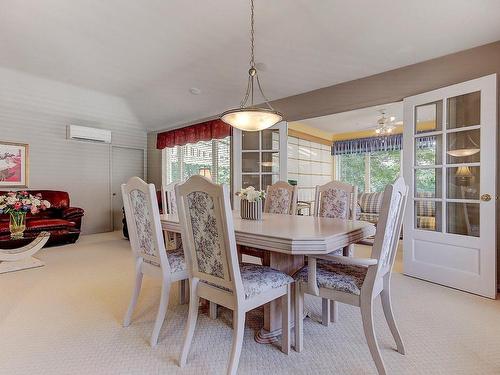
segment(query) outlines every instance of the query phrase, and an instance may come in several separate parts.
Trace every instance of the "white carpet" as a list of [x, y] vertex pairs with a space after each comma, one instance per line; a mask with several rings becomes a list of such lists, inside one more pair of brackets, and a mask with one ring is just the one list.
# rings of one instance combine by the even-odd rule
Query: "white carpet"
[[[128, 303], [132, 286], [132, 257], [127, 241], [121, 239], [118, 232], [83, 237], [77, 245], [46, 249], [39, 254], [46, 267], [0, 275], [0, 373], [9, 375], [28, 374], [44, 375], [93, 374], [224, 374], [231, 343], [230, 315], [224, 312], [219, 320], [212, 321], [205, 314], [200, 315], [187, 367], [180, 369], [177, 364], [187, 312], [187, 305], [179, 306], [175, 295], [171, 297], [171, 307], [161, 333], [159, 345], [153, 349], [148, 345], [159, 298], [160, 282], [153, 279], [146, 279], [132, 325], [122, 329], [121, 322]], [[487, 299], [396, 274], [393, 278], [393, 297], [395, 312], [407, 350], [407, 356], [398, 355], [378, 302], [376, 312], [376, 327], [384, 359], [390, 374], [500, 374], [500, 302]], [[376, 374], [363, 334], [359, 310], [341, 304], [340, 322], [327, 328], [310, 319], [305, 320], [304, 351], [300, 354], [292, 351], [288, 357], [280, 352], [278, 346], [257, 344], [253, 339], [255, 319], [251, 319], [244, 341], [239, 370], [239, 374]], [[316, 314], [320, 314], [320, 301], [309, 297], [307, 304]], [[252, 314], [257, 320], [260, 314]]]

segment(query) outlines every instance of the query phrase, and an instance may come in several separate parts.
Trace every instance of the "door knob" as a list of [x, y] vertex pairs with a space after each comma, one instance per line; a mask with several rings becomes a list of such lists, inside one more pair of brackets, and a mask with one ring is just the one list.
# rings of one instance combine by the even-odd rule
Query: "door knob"
[[486, 201], [486, 202], [491, 200], [492, 198], [490, 194], [482, 194], [480, 198], [482, 201]]
[[113, 197], [116, 196], [116, 193], [113, 193], [112, 195]]

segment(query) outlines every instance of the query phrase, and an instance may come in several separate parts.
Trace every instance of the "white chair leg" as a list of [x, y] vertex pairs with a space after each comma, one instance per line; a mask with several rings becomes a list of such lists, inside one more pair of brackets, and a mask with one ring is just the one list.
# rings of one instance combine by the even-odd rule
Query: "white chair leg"
[[233, 313], [233, 321], [234, 319], [233, 328], [233, 339], [231, 353], [227, 373], [229, 375], [235, 375], [237, 372], [240, 357], [242, 346], [244, 334], [245, 320], [245, 312], [240, 310], [234, 310]]
[[209, 317], [214, 320], [217, 319], [217, 304], [211, 301], [209, 301]]
[[338, 322], [338, 317], [339, 311], [338, 313], [339, 306], [338, 302], [333, 300], [330, 300], [330, 318], [331, 322], [335, 323]]
[[403, 342], [394, 317], [391, 300], [390, 294], [390, 290], [387, 285], [383, 291], [382, 289], [381, 296], [381, 300], [384, 313], [386, 320], [397, 346], [397, 351], [404, 356], [405, 352], [404, 344]]
[[304, 296], [300, 290], [296, 282], [295, 293], [295, 326], [294, 330], [295, 332], [295, 351], [300, 352], [302, 351], [303, 345], [303, 312]]
[[372, 358], [374, 361], [379, 375], [386, 375], [386, 372], [384, 364], [377, 341], [373, 323], [373, 301], [370, 296], [365, 297], [361, 296], [361, 303], [360, 307], [364, 331], [367, 342]]
[[123, 325], [124, 327], [128, 327], [130, 325], [133, 312], [137, 303], [141, 288], [143, 276], [141, 269], [142, 259], [138, 259], [136, 262], [135, 273], [136, 274], [134, 287], [130, 303], [124, 318]]
[[189, 352], [195, 329], [198, 315], [199, 303], [199, 298], [197, 294], [197, 290], [198, 280], [194, 280], [190, 282], [190, 295], [189, 306], [188, 319], [186, 323], [184, 335], [184, 342], [179, 361], [179, 365], [182, 367], [185, 366]]
[[323, 325], [328, 327], [330, 324], [330, 300], [329, 300], [326, 298], [322, 298], [322, 323]]
[[163, 283], [161, 293], [160, 304], [152, 334], [150, 343], [152, 347], [156, 346], [158, 341], [159, 334], [165, 318], [168, 307], [169, 295], [171, 282], [164, 280]]
[[291, 287], [292, 286], [288, 285], [286, 295], [281, 297], [282, 321], [282, 338], [281, 351], [288, 355], [290, 351], [290, 320], [291, 308], [290, 304], [291, 292]]

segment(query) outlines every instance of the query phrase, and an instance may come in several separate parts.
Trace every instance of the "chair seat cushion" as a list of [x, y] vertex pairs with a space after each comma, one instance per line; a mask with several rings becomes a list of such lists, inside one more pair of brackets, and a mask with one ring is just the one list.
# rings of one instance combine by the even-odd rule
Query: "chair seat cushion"
[[172, 272], [174, 273], [184, 271], [186, 270], [186, 266], [183, 248], [178, 248], [178, 249], [171, 251], [167, 251], [167, 256], [170, 267]]
[[[240, 264], [240, 271], [245, 295], [245, 299], [249, 299], [267, 291], [287, 285], [294, 282], [293, 278], [285, 273], [274, 269], [270, 267], [252, 264]], [[207, 282], [210, 285], [227, 291], [231, 291], [229, 289]]]
[[[166, 251], [167, 257], [170, 267], [172, 273], [182, 272], [186, 270], [186, 265], [184, 256], [184, 252], [182, 248], [170, 251]], [[145, 259], [144, 258], [144, 262], [155, 266], [160, 267], [160, 263], [153, 260]]]
[[362, 212], [359, 216], [359, 220], [366, 221], [370, 222], [371, 223], [377, 224], [379, 218], [379, 214], [369, 213]]
[[[331, 261], [318, 260], [316, 268], [317, 280], [317, 284], [319, 288], [325, 288], [356, 295], [360, 295], [362, 286], [366, 275], [367, 267], [347, 265]], [[308, 283], [308, 266], [304, 266], [294, 275], [295, 281], [298, 283]]]

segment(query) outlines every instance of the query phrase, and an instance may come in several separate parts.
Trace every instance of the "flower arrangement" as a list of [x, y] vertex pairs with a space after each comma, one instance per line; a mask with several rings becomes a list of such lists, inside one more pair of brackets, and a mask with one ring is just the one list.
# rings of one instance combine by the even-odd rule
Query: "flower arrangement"
[[242, 199], [251, 202], [261, 201], [265, 199], [266, 193], [263, 191], [256, 190], [253, 186], [249, 186], [248, 188], [242, 189], [238, 192], [235, 194], [238, 196]]
[[266, 195], [264, 191], [257, 190], [252, 186], [248, 186], [250, 187], [241, 190], [235, 194], [241, 198], [240, 203], [240, 215], [242, 219], [253, 220], [262, 220], [262, 213], [263, 209], [262, 204], [264, 199]]
[[50, 203], [46, 200], [43, 200], [41, 194], [32, 195], [25, 191], [20, 191], [18, 192], [9, 192], [4, 195], [0, 195], [0, 214], [8, 214], [14, 212], [25, 212], [23, 213], [31, 212], [31, 214], [37, 214], [40, 210], [44, 210], [51, 207]]
[[16, 239], [21, 239], [26, 228], [25, 222], [26, 213], [36, 214], [40, 211], [51, 207], [50, 203], [46, 200], [43, 200], [41, 194], [33, 195], [26, 191], [21, 191], [17, 192], [9, 192], [6, 194], [0, 196], [0, 214], [10, 214], [10, 221], [9, 226], [11, 234], [11, 238]]

